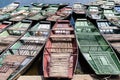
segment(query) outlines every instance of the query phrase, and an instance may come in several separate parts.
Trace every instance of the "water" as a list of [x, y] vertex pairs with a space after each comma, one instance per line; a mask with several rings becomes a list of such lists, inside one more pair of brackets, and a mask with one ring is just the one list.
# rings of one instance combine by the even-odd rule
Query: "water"
[[3, 7], [11, 3], [12, 2], [16, 1], [21, 3], [21, 6], [28, 5], [29, 5], [34, 2], [45, 3], [70, 3], [71, 6], [74, 2], [80, 2], [85, 4], [91, 2], [92, 1], [92, 2], [96, 0], [1, 0], [0, 1], [0, 7]]

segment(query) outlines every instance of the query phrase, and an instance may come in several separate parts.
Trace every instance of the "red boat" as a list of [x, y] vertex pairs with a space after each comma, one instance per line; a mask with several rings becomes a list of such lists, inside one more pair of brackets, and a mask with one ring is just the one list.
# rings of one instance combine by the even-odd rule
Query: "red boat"
[[4, 21], [5, 22], [1, 22], [0, 25], [0, 32], [1, 32], [5, 29], [10, 26], [12, 22]]
[[56, 21], [55, 25], [54, 25], [49, 38], [45, 46], [44, 52], [43, 65], [44, 77], [47, 78], [66, 78], [71, 79], [73, 77], [74, 71], [75, 71], [78, 57], [78, 51], [76, 39], [74, 32], [74, 30], [72, 26], [71, 26], [69, 21], [67, 20], [60, 20]]
[[68, 6], [66, 7], [65, 7], [61, 9], [51, 16], [50, 15], [47, 19], [48, 21], [52, 21], [61, 20], [69, 18], [72, 12], [72, 8]]

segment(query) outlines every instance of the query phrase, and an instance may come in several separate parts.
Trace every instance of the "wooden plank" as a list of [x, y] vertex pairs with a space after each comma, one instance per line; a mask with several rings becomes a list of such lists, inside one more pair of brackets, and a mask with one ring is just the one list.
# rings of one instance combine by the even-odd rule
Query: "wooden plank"
[[43, 77], [41, 76], [21, 76], [16, 80], [43, 80]]
[[88, 74], [80, 74], [82, 75], [77, 74], [79, 75], [74, 75], [72, 80], [93, 80], [93, 78]]
[[67, 34], [69, 35], [52, 35], [49, 37], [54, 38], [75, 38], [75, 35], [70, 34], [72, 35]]
[[105, 37], [120, 37], [120, 34], [104, 34]]
[[118, 27], [114, 26], [110, 26], [106, 27], [108, 26], [102, 27], [104, 26], [100, 27], [100, 29], [104, 30], [113, 29], [120, 29]]
[[71, 28], [63, 28], [59, 27], [61, 28], [54, 28], [51, 30], [64, 30], [67, 31], [65, 30], [69, 31], [73, 31], [75, 29]]
[[116, 41], [120, 40], [120, 34], [104, 34], [104, 36], [107, 40], [112, 41], [118, 40]]

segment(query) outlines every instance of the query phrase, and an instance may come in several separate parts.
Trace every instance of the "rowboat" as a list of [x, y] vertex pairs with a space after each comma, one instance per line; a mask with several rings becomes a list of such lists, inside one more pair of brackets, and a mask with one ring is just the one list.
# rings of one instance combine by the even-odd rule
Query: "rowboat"
[[42, 6], [40, 7], [33, 7], [35, 6], [31, 7], [29, 10], [29, 13], [27, 17], [31, 17], [39, 13], [40, 13], [41, 9], [42, 11]]
[[47, 8], [41, 13], [45, 16], [51, 16], [52, 15], [58, 10], [59, 6], [60, 5], [55, 4], [51, 4], [47, 7], [49, 8]]
[[[44, 5], [45, 7], [45, 4], [41, 3], [31, 3], [32, 6], [38, 7], [42, 7]], [[47, 6], [48, 6], [48, 5], [47, 4]]]
[[[18, 40], [25, 33], [26, 30], [20, 30], [20, 28], [19, 27], [23, 28], [24, 29], [24, 27], [26, 27], [27, 30], [30, 26], [31, 24], [30, 20], [29, 22], [28, 21], [23, 21], [15, 24], [8, 27], [7, 30], [5, 30], [4, 31], [0, 33], [0, 53], [2, 52], [8, 48]], [[17, 29], [15, 29], [15, 26]], [[13, 30], [11, 28], [14, 28]], [[21, 26], [24, 26], [24, 27]], [[24, 25], [25, 25], [25, 26]], [[9, 29], [10, 28], [10, 29]], [[11, 30], [10, 30], [11, 29]], [[14, 29], [15, 29], [15, 30]]]
[[8, 13], [0, 15], [0, 21], [6, 20], [10, 18], [10, 14]]
[[120, 32], [119, 34], [120, 29], [116, 26], [111, 23], [107, 20], [98, 20], [97, 23], [97, 25], [101, 33], [102, 33], [106, 40], [108, 40], [110, 43], [115, 49], [116, 50], [119, 52], [120, 52], [120, 46], [119, 43], [120, 45], [119, 39], [120, 41], [120, 36], [119, 38], [120, 34]]
[[[50, 23], [48, 22], [41, 22], [37, 24], [30, 29], [23, 37], [7, 50], [0, 56], [1, 57], [0, 60], [0, 79], [3, 80], [15, 80], [27, 70], [32, 64], [37, 57], [38, 56], [43, 55], [41, 54], [40, 53], [41, 49], [42, 50], [46, 40], [47, 40], [49, 34], [50, 28]], [[4, 74], [4, 78], [3, 76]]]
[[97, 5], [95, 4], [100, 5], [101, 5], [105, 4], [107, 0], [95, 0], [97, 1], [90, 2], [86, 5]]
[[0, 23], [0, 33], [4, 31], [5, 29], [6, 31], [6, 28], [10, 26], [12, 23], [13, 22], [4, 21]]
[[100, 6], [104, 9], [111, 9], [115, 6], [115, 2], [112, 0], [108, 0], [103, 4]]
[[3, 14], [14, 11], [14, 10], [18, 8], [20, 4], [19, 2], [14, 2], [2, 8], [0, 8], [0, 15]]
[[100, 7], [101, 6], [95, 5], [89, 5], [87, 9], [86, 13], [90, 20], [91, 19], [95, 20], [102, 19], [103, 19], [103, 15], [102, 10]]
[[[32, 6], [39, 7], [43, 6], [43, 8], [45, 8], [50, 7], [48, 6], [52, 4], [48, 4], [38, 3], [32, 3]], [[67, 4], [69, 3], [60, 3], [55, 5], [59, 5], [59, 9], [64, 7], [69, 5]]]
[[73, 4], [73, 14], [74, 18], [76, 15], [77, 17], [81, 16], [85, 16], [86, 12], [85, 7], [82, 3], [77, 2]]
[[29, 13], [29, 6], [25, 6], [21, 7], [17, 9], [13, 12], [10, 14], [10, 18], [9, 21], [14, 21], [12, 22], [16, 21], [15, 22], [17, 21], [21, 21], [27, 17]]
[[47, 16], [41, 13], [45, 12], [43, 11], [45, 10], [41, 10], [41, 12], [36, 14], [36, 15], [29, 17], [26, 18], [26, 19], [34, 21], [45, 20]]
[[104, 9], [104, 15], [107, 19], [109, 21], [115, 25], [119, 27], [120, 25], [120, 14], [116, 12], [112, 9]]
[[[42, 10], [44, 6], [44, 4], [40, 4], [41, 6], [37, 7], [36, 6], [35, 7], [33, 6], [33, 10], [35, 8], [35, 14], [34, 11], [30, 9], [33, 12], [33, 15], [30, 15], [30, 12], [26, 19], [28, 19], [28, 20], [32, 20], [32, 21], [39, 21], [39, 20], [44, 20], [47, 17], [48, 17], [42, 14], [43, 12], [46, 12], [44, 10]], [[43, 6], [42, 6], [43, 5]]]
[[100, 75], [119, 75], [120, 73], [120, 62], [118, 58], [112, 48], [109, 44], [100, 33], [98, 30], [91, 22], [86, 19], [77, 19], [75, 25], [75, 29], [78, 45], [80, 49], [80, 53], [82, 54], [84, 58], [87, 62], [91, 68], [95, 73], [95, 74]]
[[53, 27], [53, 28], [44, 49], [43, 62], [43, 69], [44, 77], [47, 78], [64, 78], [71, 79], [73, 77], [74, 73], [74, 72], [76, 68], [78, 53], [77, 44], [75, 36], [73, 27], [71, 26], [69, 21], [67, 20], [58, 20]]
[[120, 14], [120, 5], [115, 5], [114, 10], [115, 11]]
[[54, 21], [66, 19], [70, 18], [70, 16], [72, 13], [72, 8], [68, 6], [66, 7], [65, 7], [59, 10], [54, 14], [48, 17], [46, 20], [56, 22]]
[[10, 33], [8, 34], [16, 35], [20, 35], [25, 33], [30, 27], [32, 23], [32, 21], [28, 20], [24, 20], [22, 21], [21, 21], [17, 23], [13, 26], [10, 26], [8, 29], [7, 27], [7, 31]]

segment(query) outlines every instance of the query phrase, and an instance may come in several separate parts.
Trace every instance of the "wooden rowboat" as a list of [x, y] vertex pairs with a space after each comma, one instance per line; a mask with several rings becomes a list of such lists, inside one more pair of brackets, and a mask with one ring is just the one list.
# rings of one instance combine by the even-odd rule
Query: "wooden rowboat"
[[110, 9], [114, 8], [115, 4], [116, 3], [112, 0], [108, 0], [103, 4], [102, 3], [101, 8], [106, 9]]
[[71, 26], [69, 21], [67, 20], [58, 20], [53, 27], [53, 28], [51, 32], [50, 36], [45, 46], [43, 60], [43, 65], [44, 77], [47, 78], [66, 78], [71, 79], [73, 77], [75, 69], [76, 69], [77, 60], [78, 56], [78, 52], [76, 40], [73, 27]]
[[53, 21], [54, 22], [58, 20], [61, 20], [69, 18], [72, 13], [72, 8], [70, 7], [65, 7], [61, 9], [54, 14], [48, 17], [47, 20], [49, 21]]
[[[50, 23], [48, 22], [41, 22], [37, 24], [30, 29], [23, 37], [7, 50], [0, 56], [0, 79], [5, 80], [15, 80], [21, 75], [31, 66], [35, 59], [41, 55], [40, 52], [42, 50], [49, 35], [50, 29]], [[3, 76], [4, 74], [4, 78]]]
[[47, 7], [49, 8], [46, 8], [42, 14], [45, 16], [47, 16], [47, 17], [52, 15], [59, 9], [59, 5], [57, 4], [51, 4]]
[[76, 34], [78, 45], [80, 49], [81, 54], [83, 55], [85, 59], [88, 63], [91, 68], [95, 73], [95, 74], [100, 75], [119, 75], [120, 73], [120, 61], [116, 55], [112, 48], [104, 38], [99, 32], [97, 28], [91, 23], [86, 19], [77, 19], [77, 20], [75, 24], [75, 28]]
[[13, 12], [10, 14], [10, 18], [9, 21], [11, 21], [16, 22], [21, 21], [26, 18], [29, 14], [29, 6], [24, 6], [22, 7], [21, 7], [17, 9]]
[[81, 3], [76, 2], [76, 3], [73, 4], [73, 14], [78, 16], [82, 15], [80, 16], [85, 16], [86, 10], [85, 11], [85, 6]]
[[120, 29], [118, 27], [111, 23], [107, 20], [97, 20], [97, 24], [100, 31], [102, 33], [106, 40], [108, 40], [110, 43], [115, 49], [115, 51], [116, 49], [118, 53], [119, 52], [120, 54], [120, 44], [119, 46], [120, 42], [120, 31], [119, 33]]
[[31, 17], [36, 15], [36, 14], [40, 13], [41, 9], [42, 11], [42, 6], [40, 7], [36, 7], [32, 6], [29, 10], [29, 13], [27, 17]]
[[0, 15], [3, 14], [5, 14], [13, 11], [19, 7], [20, 3], [18, 2], [14, 2], [2, 8], [0, 8]]
[[[31, 21], [27, 22], [29, 21], [25, 22], [27, 21], [24, 21], [17, 23], [9, 27], [8, 28], [8, 29], [3, 31], [3, 32], [0, 33], [0, 52], [2, 52], [8, 48], [18, 40], [26, 31], [30, 26], [31, 25]], [[19, 27], [25, 26], [23, 25], [26, 25], [26, 30], [20, 30]], [[13, 28], [16, 27], [18, 28], [16, 30], [12, 29], [14, 30], [9, 30], [9, 28]]]
[[119, 27], [120, 25], [120, 14], [117, 12], [113, 10], [115, 9], [104, 9], [104, 15], [108, 21], [109, 21], [115, 25]]
[[114, 10], [115, 11], [120, 14], [120, 3], [119, 5], [115, 5]]
[[104, 18], [102, 9], [101, 9], [99, 5], [89, 5], [87, 8], [87, 9], [86, 13], [88, 18], [91, 19], [95, 20], [102, 19]]

